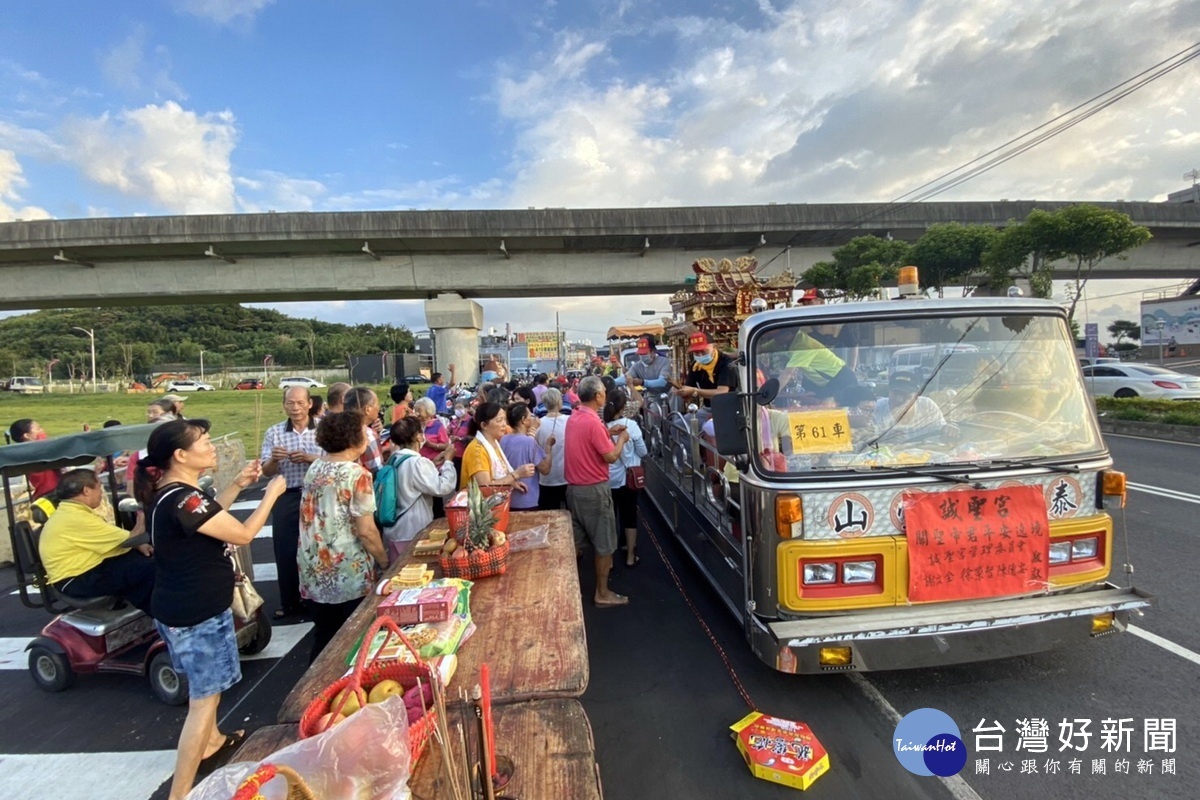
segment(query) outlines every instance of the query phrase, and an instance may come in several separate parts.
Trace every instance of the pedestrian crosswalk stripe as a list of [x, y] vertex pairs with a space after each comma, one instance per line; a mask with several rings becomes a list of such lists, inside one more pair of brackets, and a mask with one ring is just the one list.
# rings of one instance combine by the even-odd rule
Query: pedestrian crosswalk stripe
[[[305, 622], [285, 625], [272, 624], [272, 640], [263, 652], [250, 656], [241, 656], [242, 661], [283, 658], [311, 629], [313, 624]], [[23, 671], [28, 669], [28, 654], [25, 649], [34, 637], [0, 637], [0, 671]], [[0, 790], [0, 799], [9, 800], [9, 797]]]
[[66, 794], [64, 780], [86, 780], [86, 787], [80, 794], [92, 800], [139, 800], [150, 797], [173, 774], [176, 755], [175, 750], [158, 750], [112, 753], [74, 753], [27, 755], [0, 754], [0, 796], [7, 800], [44, 800]]

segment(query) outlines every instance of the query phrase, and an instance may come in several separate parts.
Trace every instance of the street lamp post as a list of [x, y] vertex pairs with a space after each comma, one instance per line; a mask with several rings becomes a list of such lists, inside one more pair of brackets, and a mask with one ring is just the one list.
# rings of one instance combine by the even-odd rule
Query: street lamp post
[[203, 383], [205, 379], [204, 360], [204, 354], [205, 352], [202, 348], [199, 353], [200, 367], [200, 379]]
[[1158, 333], [1159, 354], [1160, 366], [1164, 365], [1164, 348], [1163, 333], [1165, 326], [1165, 321], [1160, 320], [1156, 323], [1155, 327]]
[[92, 388], [93, 394], [97, 392], [96, 360], [95, 355], [95, 344], [94, 329], [87, 329], [77, 326], [72, 326], [72, 329], [79, 330], [85, 333], [89, 336], [90, 340], [91, 369], [92, 379]]

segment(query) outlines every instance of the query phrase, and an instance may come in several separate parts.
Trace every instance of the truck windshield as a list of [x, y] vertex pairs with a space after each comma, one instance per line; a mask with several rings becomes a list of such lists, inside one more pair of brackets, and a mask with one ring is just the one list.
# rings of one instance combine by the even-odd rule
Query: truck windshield
[[803, 324], [787, 322], [751, 333], [752, 379], [756, 386], [772, 377], [780, 379], [781, 391], [771, 404], [760, 408], [753, 425], [763, 471], [790, 474], [863, 468], [971, 464], [994, 459], [1008, 462], [1097, 453], [1103, 447], [1064, 320], [1055, 316], [1026, 313]]

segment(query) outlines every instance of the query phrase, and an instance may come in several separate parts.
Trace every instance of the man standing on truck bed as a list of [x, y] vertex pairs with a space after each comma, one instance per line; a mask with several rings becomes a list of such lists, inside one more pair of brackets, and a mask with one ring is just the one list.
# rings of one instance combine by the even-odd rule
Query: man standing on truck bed
[[683, 398], [695, 400], [705, 408], [711, 407], [711, 398], [716, 395], [738, 390], [739, 382], [733, 359], [718, 351], [705, 332], [694, 332], [689, 337], [689, 351], [692, 355], [694, 363], [684, 380], [684, 385], [675, 389], [674, 393]]
[[670, 360], [657, 353], [657, 342], [653, 335], [648, 334], [637, 339], [637, 349], [638, 361], [631, 366], [617, 382], [618, 385], [626, 385], [632, 387], [642, 386], [646, 389], [662, 391], [666, 389], [671, 372]]

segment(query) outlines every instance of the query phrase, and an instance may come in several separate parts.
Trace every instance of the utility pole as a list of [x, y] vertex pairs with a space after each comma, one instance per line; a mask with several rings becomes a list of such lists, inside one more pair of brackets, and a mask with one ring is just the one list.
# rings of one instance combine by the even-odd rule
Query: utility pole
[[93, 394], [97, 392], [96, 360], [95, 353], [95, 344], [94, 329], [87, 329], [77, 326], [72, 326], [73, 329], [82, 331], [88, 335], [90, 339], [91, 367], [92, 377], [92, 388]]
[[559, 316], [559, 312], [556, 311], [555, 339], [556, 345], [556, 375], [563, 375], [562, 362], [563, 358]]

